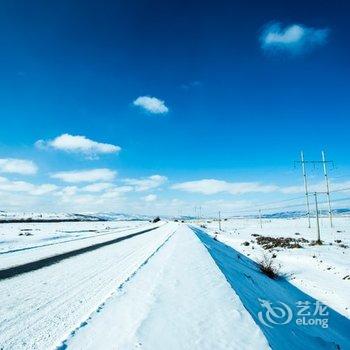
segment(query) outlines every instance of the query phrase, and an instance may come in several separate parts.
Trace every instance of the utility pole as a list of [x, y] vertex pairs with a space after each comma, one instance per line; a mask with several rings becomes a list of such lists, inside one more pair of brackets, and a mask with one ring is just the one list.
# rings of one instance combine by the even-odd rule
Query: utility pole
[[329, 214], [331, 225], [331, 227], [333, 227], [332, 218], [332, 214], [330, 196], [329, 183], [327, 165], [329, 163], [333, 163], [332, 161], [328, 161], [325, 159], [325, 155], [323, 151], [322, 152], [322, 160], [320, 161], [317, 160], [305, 161], [303, 151], [301, 151], [301, 161], [297, 161], [294, 163], [301, 163], [304, 183], [306, 202], [308, 218], [309, 228], [311, 227], [310, 205], [309, 202], [308, 181], [306, 171], [306, 164], [312, 164], [315, 166], [322, 163], [324, 172], [324, 176], [326, 181], [327, 192], [329, 208]]
[[301, 159], [302, 171], [303, 175], [305, 192], [306, 202], [307, 211], [308, 221], [308, 227], [311, 228], [310, 208], [309, 198], [308, 189], [307, 177], [305, 164], [304, 153], [305, 152], [301, 151]]
[[260, 227], [262, 230], [262, 220], [261, 209], [259, 209], [259, 217]]
[[319, 216], [318, 203], [317, 196], [317, 192], [314, 192], [315, 202], [316, 218], [317, 235], [317, 239], [316, 243], [318, 244], [322, 244], [321, 241], [320, 237], [320, 233]]
[[218, 215], [218, 219], [219, 227], [219, 231], [223, 230], [221, 228], [221, 213], [219, 210]]
[[327, 163], [324, 150], [320, 153], [322, 154], [322, 159], [324, 174], [326, 186], [326, 191], [328, 202], [329, 214], [330, 226], [333, 227], [332, 209], [331, 205], [330, 192], [329, 180], [327, 168]]

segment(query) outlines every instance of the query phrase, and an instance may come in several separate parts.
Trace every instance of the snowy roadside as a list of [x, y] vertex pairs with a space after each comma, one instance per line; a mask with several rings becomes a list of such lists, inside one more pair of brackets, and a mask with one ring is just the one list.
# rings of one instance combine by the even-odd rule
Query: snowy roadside
[[[341, 244], [348, 244], [346, 227], [335, 234], [342, 234], [342, 243], [334, 243], [333, 232], [324, 230], [322, 238], [325, 244], [321, 246], [313, 246], [303, 241], [301, 249], [276, 248], [272, 251], [263, 249], [257, 242], [258, 237], [266, 236], [277, 237], [281, 236], [303, 238], [311, 241], [314, 236], [314, 230], [303, 229], [304, 222], [287, 220], [264, 221], [262, 230], [258, 227], [259, 221], [223, 221], [222, 231], [216, 235], [217, 222], [206, 223], [208, 229], [192, 230], [185, 224], [169, 222], [152, 231], [64, 260], [45, 268], [0, 281], [0, 344], [6, 349], [129, 349], [218, 349], [281, 349], [286, 339], [294, 344], [294, 349], [303, 349], [306, 343], [310, 349], [327, 349], [348, 342], [347, 329], [349, 321], [343, 316], [349, 300], [349, 281], [340, 277], [349, 267], [348, 248], [341, 248]], [[286, 305], [305, 300], [311, 303], [321, 301], [331, 307], [329, 319], [330, 325], [329, 329], [295, 326], [295, 318], [285, 326], [270, 329], [269, 325], [265, 327], [257, 317], [261, 311], [260, 298], [273, 301], [282, 300]], [[33, 253], [36, 257], [64, 249], [72, 250], [74, 244], [86, 246], [95, 240], [100, 241], [107, 240], [145, 229], [128, 227], [126, 233], [123, 227], [100, 228], [100, 232], [84, 225], [76, 240], [2, 255], [27, 258]], [[272, 280], [261, 273], [256, 264], [245, 256], [258, 261], [265, 253], [277, 255], [273, 260], [282, 265], [280, 272], [290, 274], [289, 282]], [[326, 269], [332, 262], [334, 269]], [[52, 233], [47, 233], [48, 238], [52, 239]]]
[[9, 349], [49, 349], [53, 347], [63, 339], [86, 318], [142, 265], [164, 242], [176, 228], [177, 224], [169, 224], [160, 228], [100, 249], [67, 259], [51, 266], [12, 278], [0, 281], [0, 297], [2, 301], [0, 308], [0, 348]]
[[227, 245], [211, 237], [199, 228], [192, 227], [197, 236], [205, 246], [227, 280], [255, 321], [264, 333], [271, 347], [278, 350], [285, 348], [285, 344], [296, 350], [348, 349], [350, 342], [348, 331], [350, 324], [349, 320], [329, 307], [322, 304], [317, 300], [306, 294], [283, 278], [272, 278], [261, 271], [258, 264]]
[[203, 245], [189, 228], [183, 224], [163, 247], [114, 295], [100, 308], [93, 313], [87, 321], [62, 344], [62, 348], [81, 349], [130, 349], [142, 347], [144, 349], [236, 349], [269, 349], [266, 339], [220, 271]]
[[[160, 224], [152, 224], [143, 222], [143, 224], [137, 223], [131, 225], [125, 225], [117, 223], [111, 223], [108, 227], [105, 222], [103, 226], [99, 225], [86, 223], [79, 223], [78, 229], [65, 223], [60, 225], [56, 231], [40, 232], [46, 228], [39, 227], [46, 224], [32, 224], [34, 232], [32, 236], [25, 237], [21, 236], [11, 239], [11, 235], [8, 231], [4, 239], [0, 244], [0, 246], [8, 246], [8, 242], [11, 241], [12, 250], [0, 250], [0, 269], [8, 268], [70, 251], [98, 243], [105, 242], [120, 237], [137, 232], [141, 230], [160, 226]], [[4, 228], [0, 229], [6, 232]], [[15, 230], [24, 230], [19, 228]], [[36, 230], [40, 230], [39, 234]]]
[[[331, 307], [346, 317], [350, 318], [350, 223], [348, 218], [335, 218], [335, 228], [329, 228], [326, 219], [321, 222], [321, 239], [325, 242], [321, 246], [309, 244], [316, 238], [316, 227], [307, 228], [306, 219], [264, 219], [262, 229], [258, 219], [233, 219], [222, 222], [222, 231], [218, 231], [218, 222], [204, 222], [209, 234], [213, 236], [217, 233], [217, 239], [237, 250], [255, 261], [261, 261], [264, 256], [277, 256], [273, 259], [276, 266], [281, 265], [280, 272], [288, 277], [289, 281], [301, 290]], [[300, 243], [303, 248], [283, 248], [265, 249], [257, 243], [257, 235], [273, 237], [289, 237], [297, 239], [303, 238], [310, 242]]]
[[4, 223], [0, 224], [0, 254], [16, 250], [24, 249], [29, 247], [46, 245], [51, 243], [55, 243], [77, 238], [93, 237], [97, 234], [103, 233], [112, 230], [117, 230], [135, 228], [149, 224], [148, 222], [142, 221], [120, 221], [114, 222], [110, 222], [80, 222], [26, 223]]

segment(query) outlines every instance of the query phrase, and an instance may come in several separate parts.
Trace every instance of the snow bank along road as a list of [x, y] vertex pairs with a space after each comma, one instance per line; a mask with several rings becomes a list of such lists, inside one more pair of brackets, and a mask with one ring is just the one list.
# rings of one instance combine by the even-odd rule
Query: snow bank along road
[[[51, 347], [85, 318], [141, 265], [169, 237], [176, 228], [174, 225], [167, 225], [156, 229], [97, 249], [62, 260], [59, 263], [11, 278], [0, 281], [0, 348], [7, 349], [47, 349]], [[67, 248], [65, 244], [62, 249], [66, 252]]]
[[[322, 312], [313, 317], [305, 318], [310, 320], [317, 318], [327, 320], [327, 328], [318, 325], [302, 324], [298, 323], [301, 318], [293, 309], [299, 302], [307, 306], [318, 305], [318, 300], [300, 290], [284, 278], [274, 280], [261, 273], [259, 266], [252, 260], [235, 250], [210, 236], [198, 228], [193, 227], [194, 231], [206, 247], [226, 278], [256, 322], [261, 328], [273, 349], [285, 349], [286, 344], [295, 350], [350, 349], [350, 320], [327, 306], [326, 315], [322, 316]], [[266, 306], [271, 302], [275, 308], [268, 312], [269, 306], [265, 309], [262, 305], [263, 300]], [[286, 312], [285, 317], [280, 318], [281, 310]], [[274, 325], [273, 321], [280, 321]]]
[[204, 246], [189, 227], [182, 225], [146, 263], [104, 303], [61, 344], [61, 349], [132, 349], [139, 348], [153, 350], [220, 349], [257, 349], [261, 350], [269, 348], [266, 339], [220, 271]]
[[[64, 259], [55, 264], [0, 281], [0, 297], [2, 301], [0, 313], [0, 349], [113, 349], [124, 350], [141, 348], [150, 350], [225, 349], [284, 349], [288, 348], [288, 332], [297, 330], [288, 326], [275, 341], [270, 341], [271, 334], [256, 320], [255, 309], [258, 288], [252, 288], [252, 283], [264, 278], [245, 257], [237, 257], [236, 251], [214, 240], [201, 231], [176, 223], [168, 223], [158, 228], [133, 237]], [[349, 321], [336, 316], [337, 323], [324, 339], [322, 332], [318, 331], [314, 334], [307, 334], [307, 343], [310, 349], [337, 349], [340, 340], [342, 349], [349, 345], [346, 330]], [[262, 288], [269, 294], [270, 280], [264, 279]], [[275, 286], [272, 290], [276, 298], [280, 297], [279, 288]], [[294, 349], [301, 349], [302, 344], [294, 343]], [[253, 278], [247, 282], [247, 274]]]

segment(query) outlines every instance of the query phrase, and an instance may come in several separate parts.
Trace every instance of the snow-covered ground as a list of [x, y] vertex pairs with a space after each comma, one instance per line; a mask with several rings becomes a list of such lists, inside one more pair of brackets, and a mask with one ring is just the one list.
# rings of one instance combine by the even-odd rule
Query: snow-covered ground
[[[282, 237], [303, 238], [309, 241], [316, 240], [317, 234], [315, 219], [311, 223], [312, 227], [308, 229], [308, 223], [306, 218], [288, 219], [263, 219], [261, 228], [259, 219], [232, 219], [221, 222], [222, 231], [219, 231], [219, 225], [217, 221], [205, 222], [197, 222], [207, 226], [210, 234], [214, 236], [218, 232], [217, 239], [234, 248], [255, 261], [261, 261], [264, 256], [271, 256], [275, 254], [274, 262], [276, 266], [280, 265], [281, 273], [287, 275], [289, 281], [303, 291], [333, 308], [350, 319], [350, 218], [334, 218], [334, 228], [330, 227], [328, 218], [322, 218], [320, 224], [321, 239], [324, 244], [320, 246], [307, 243], [301, 243], [303, 248], [298, 249], [276, 248], [272, 251], [263, 249], [256, 241], [256, 235], [275, 237]], [[250, 245], [243, 245], [247, 241]]]
[[0, 315], [0, 345], [5, 349], [50, 349], [56, 345], [78, 325], [86, 318], [126, 280], [140, 267], [169, 236], [175, 228], [170, 226], [162, 228], [83, 254], [67, 259], [48, 267], [0, 281], [1, 310]]
[[135, 221], [117, 222], [72, 222], [50, 223], [26, 223], [0, 224], [0, 269], [18, 265], [50, 256], [108, 240], [134, 232], [140, 227], [145, 228], [155, 227], [160, 225], [145, 222]]
[[139, 227], [147, 224], [147, 222], [137, 221], [121, 221], [115, 222], [62, 222], [40, 223], [6, 223], [0, 224], [0, 253], [4, 253], [9, 251], [18, 250], [35, 246], [39, 246], [71, 240], [78, 238], [92, 237], [115, 230], [121, 230]]
[[[150, 223], [142, 221], [0, 224], [0, 349], [136, 349], [269, 349], [285, 349], [285, 344], [292, 344], [294, 349], [336, 349], [337, 343], [343, 349], [350, 349], [349, 322], [350, 279], [344, 278], [349, 275], [349, 248], [342, 247], [350, 244], [348, 218], [336, 219], [334, 229], [327, 228], [327, 222], [323, 222], [321, 229], [322, 246], [311, 246], [305, 241], [300, 249], [278, 248], [267, 252], [256, 243], [257, 234], [266, 236], [304, 238], [310, 241], [315, 238], [315, 228], [308, 229], [304, 219], [264, 219], [262, 229], [256, 219], [236, 219], [222, 222], [222, 230], [218, 235], [218, 222], [201, 222], [185, 224], [170, 222]], [[292, 323], [270, 329], [261, 323], [258, 314], [262, 309], [259, 303], [260, 298], [293, 303], [297, 300], [321, 301], [330, 307], [330, 329], [299, 327]], [[1, 270], [23, 266], [72, 251], [80, 251], [78, 255], [65, 257], [54, 264], [23, 272], [11, 278], [1, 277]], [[277, 254], [273, 260], [281, 266], [281, 272], [287, 275], [287, 280], [275, 281], [262, 274], [253, 260], [259, 261], [264, 254]], [[86, 247], [94, 246], [109, 243], [91, 251], [82, 251]], [[148, 229], [154, 229], [138, 235], [131, 235]], [[208, 229], [198, 229], [200, 224], [205, 224]]]
[[266, 340], [234, 291], [232, 290], [205, 248], [189, 228], [181, 225], [153, 258], [148, 261], [128, 282], [118, 288], [116, 292], [101, 308], [97, 309], [79, 329], [73, 332], [63, 344], [69, 348], [76, 349], [132, 349], [136, 348], [153, 349], [263, 349], [269, 348]]

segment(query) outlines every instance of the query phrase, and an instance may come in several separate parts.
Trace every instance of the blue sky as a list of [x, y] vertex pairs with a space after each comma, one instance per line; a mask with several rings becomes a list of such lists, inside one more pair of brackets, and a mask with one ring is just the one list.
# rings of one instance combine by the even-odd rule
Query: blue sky
[[[309, 158], [320, 159], [320, 150], [325, 149], [338, 166], [331, 174], [340, 186], [345, 185], [350, 167], [348, 153], [350, 66], [349, 25], [347, 16], [350, 5], [345, 1], [330, 2], [310, 1], [208, 1], [62, 1], [56, 3], [10, 0], [0, 4], [0, 39], [2, 49], [0, 71], [0, 113], [2, 124], [0, 131], [0, 204], [3, 209], [82, 211], [114, 210], [132, 212], [190, 213], [197, 204], [209, 212], [221, 209], [234, 210], [258, 202], [283, 199], [303, 193], [291, 187], [302, 185], [299, 169], [294, 169], [293, 164], [302, 148]], [[74, 182], [60, 176], [61, 172], [79, 177]], [[315, 184], [320, 181], [315, 170]]]

